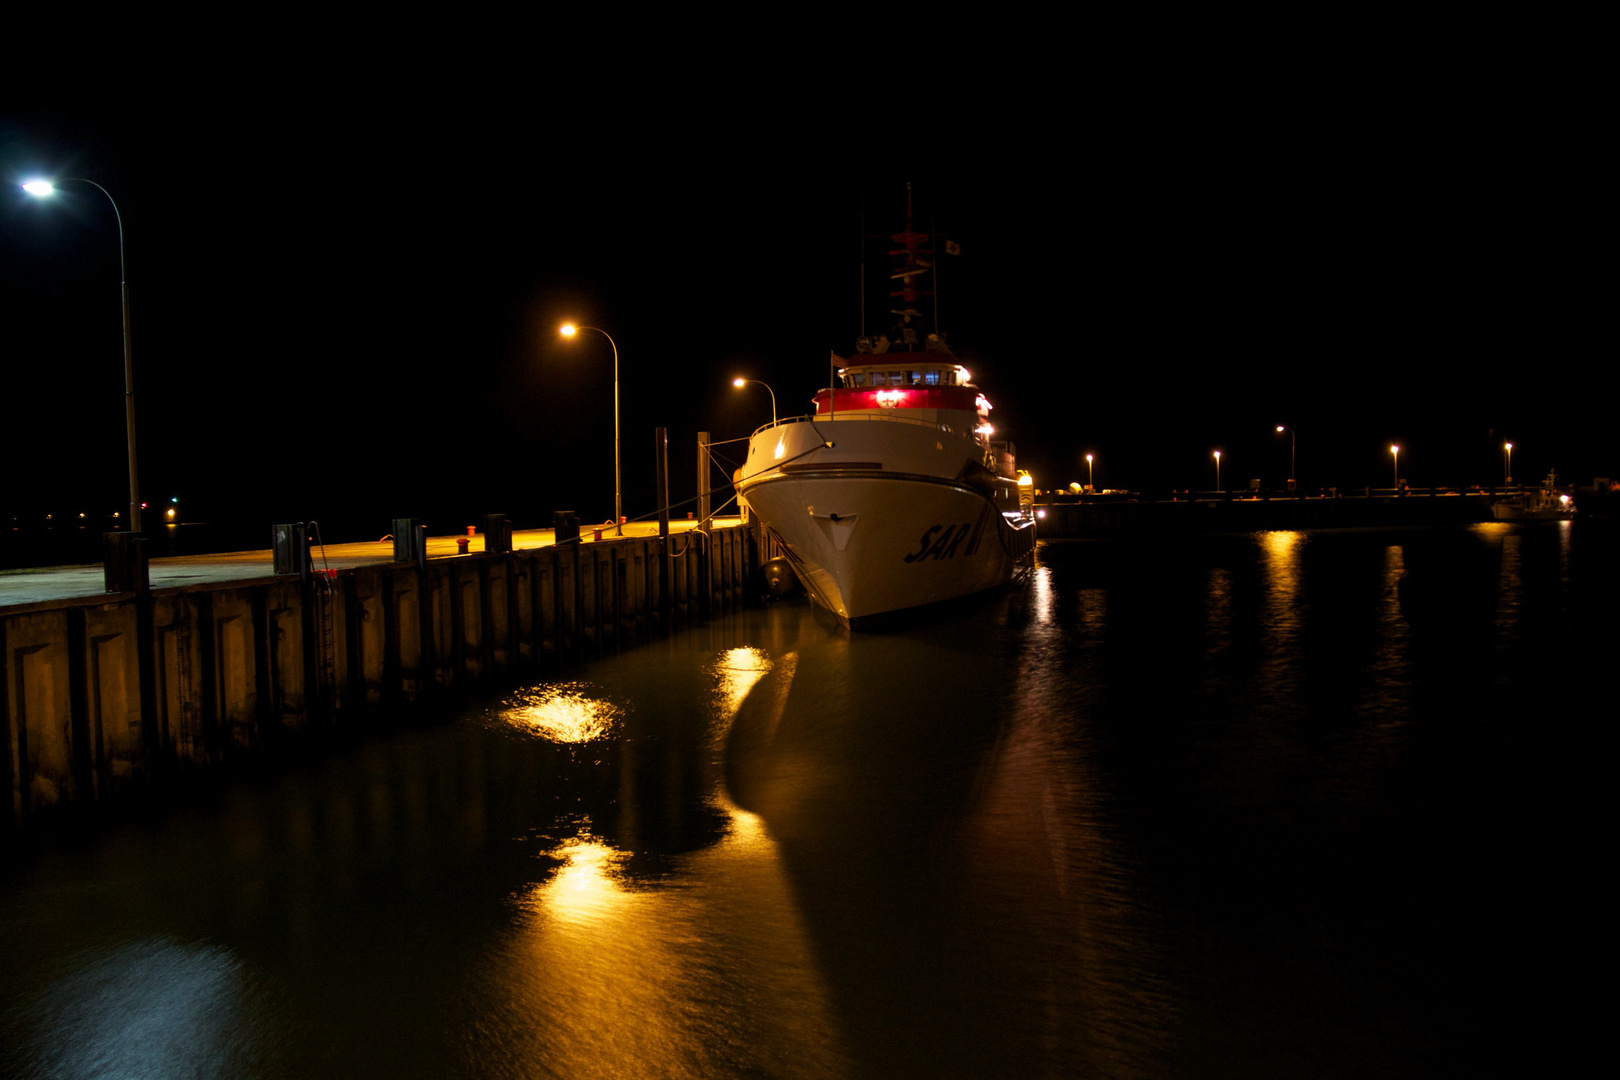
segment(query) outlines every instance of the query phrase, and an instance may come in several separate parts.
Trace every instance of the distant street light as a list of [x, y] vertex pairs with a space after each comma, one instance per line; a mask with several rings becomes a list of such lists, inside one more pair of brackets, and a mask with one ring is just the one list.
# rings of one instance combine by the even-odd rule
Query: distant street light
[[1508, 486], [1512, 484], [1511, 467], [1511, 453], [1514, 445], [1511, 442], [1504, 443], [1505, 459], [1504, 486]]
[[612, 348], [614, 360], [614, 463], [615, 485], [613, 522], [616, 535], [622, 535], [622, 524], [623, 518], [621, 484], [619, 361], [616, 343], [606, 331], [592, 326], [579, 326], [568, 322], [558, 329], [564, 337], [572, 338], [581, 330], [593, 330], [607, 338]]
[[1290, 435], [1291, 440], [1290, 463], [1290, 473], [1289, 480], [1290, 484], [1296, 483], [1297, 473], [1296, 461], [1297, 457], [1297, 434], [1292, 427], [1280, 424], [1276, 426], [1276, 432], [1281, 433], [1286, 430]]
[[742, 377], [738, 377], [733, 380], [733, 386], [737, 388], [741, 388], [748, 384], [755, 384], [765, 387], [770, 395], [772, 404], [772, 427], [776, 426], [777, 422], [776, 407], [776, 403], [773, 390], [764, 381], [748, 379]]
[[[85, 178], [73, 178], [96, 188], [107, 197], [113, 208], [118, 229], [121, 284], [128, 472], [129, 476], [130, 531], [135, 534], [141, 533], [141, 503], [138, 492], [138, 479], [132, 361], [131, 356], [129, 298], [125, 254], [124, 234], [121, 217], [116, 201], [100, 184]], [[32, 179], [21, 184], [22, 190], [37, 198], [48, 198], [56, 192], [55, 183], [44, 179]]]
[[1088, 489], [1095, 492], [1094, 481], [1094, 473], [1093, 468], [1094, 456], [1089, 453], [1085, 456], [1088, 466]]
[[1393, 481], [1394, 487], [1398, 490], [1400, 486], [1398, 472], [1398, 457], [1400, 449], [1399, 445], [1391, 445], [1390, 450], [1392, 454], [1393, 466]]
[[1216, 488], [1218, 494], [1221, 490], [1220, 475], [1221, 451], [1215, 450], [1213, 454], [1215, 465]]

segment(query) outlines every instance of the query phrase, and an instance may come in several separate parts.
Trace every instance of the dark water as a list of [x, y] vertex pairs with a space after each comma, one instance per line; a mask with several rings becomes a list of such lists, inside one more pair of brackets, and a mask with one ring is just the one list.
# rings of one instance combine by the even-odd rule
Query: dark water
[[471, 710], [444, 727], [401, 732], [272, 780], [235, 785], [213, 804], [36, 853], [0, 881], [0, 1063], [18, 1077], [1324, 1077], [1572, 1075], [1601, 998], [1579, 970], [1608, 967], [1597, 907], [1611, 844], [1599, 842], [1604, 737], [1613, 721], [1615, 540], [1599, 522], [1404, 532], [1266, 533], [1159, 544], [1045, 543], [1029, 586], [918, 624], [850, 637], [797, 603], [747, 613]]

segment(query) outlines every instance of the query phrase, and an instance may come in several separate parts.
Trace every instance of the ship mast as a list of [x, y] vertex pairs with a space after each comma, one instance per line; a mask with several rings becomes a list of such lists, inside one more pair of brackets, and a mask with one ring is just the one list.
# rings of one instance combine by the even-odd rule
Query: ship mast
[[[915, 306], [921, 297], [934, 295], [934, 290], [921, 288], [917, 280], [934, 269], [934, 251], [923, 246], [933, 239], [931, 235], [917, 232], [915, 228], [912, 185], [908, 181], [904, 231], [891, 235], [890, 240], [900, 247], [890, 249], [889, 255], [895, 259], [894, 270], [890, 275], [890, 280], [899, 282], [899, 288], [889, 293], [891, 301], [898, 300], [902, 306], [891, 309], [891, 315], [899, 317], [900, 344], [906, 352], [925, 347], [912, 321], [920, 315]], [[934, 339], [938, 340], [937, 312]]]

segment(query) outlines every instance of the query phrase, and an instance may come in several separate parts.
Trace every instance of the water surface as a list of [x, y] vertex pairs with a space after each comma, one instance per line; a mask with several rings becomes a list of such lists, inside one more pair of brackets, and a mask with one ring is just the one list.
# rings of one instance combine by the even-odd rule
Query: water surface
[[405, 730], [140, 823], [47, 844], [0, 878], [0, 1072], [17, 1077], [1161, 1077], [1552, 1075], [1569, 1071], [1591, 1005], [1565, 972], [1571, 955], [1594, 950], [1592, 821], [1599, 723], [1612, 715], [1614, 542], [1600, 522], [1393, 532], [1268, 533], [1159, 542], [1047, 542], [1025, 587], [854, 637], [798, 602], [746, 613], [477, 705], [439, 727]]

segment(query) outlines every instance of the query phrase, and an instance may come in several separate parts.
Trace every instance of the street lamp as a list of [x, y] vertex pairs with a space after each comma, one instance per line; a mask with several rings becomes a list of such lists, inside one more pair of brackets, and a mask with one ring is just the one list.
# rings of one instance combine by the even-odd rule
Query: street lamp
[[1291, 486], [1297, 483], [1297, 470], [1296, 466], [1297, 450], [1297, 435], [1292, 427], [1280, 424], [1275, 427], [1278, 434], [1286, 430], [1290, 435], [1291, 440], [1290, 463], [1290, 473], [1289, 482]]
[[1392, 454], [1393, 466], [1393, 485], [1398, 492], [1399, 488], [1398, 465], [1398, 455], [1401, 447], [1392, 444], [1390, 450]]
[[733, 386], [737, 388], [741, 388], [748, 384], [754, 384], [764, 386], [770, 395], [772, 404], [772, 427], [777, 425], [776, 403], [773, 390], [764, 381], [748, 379], [742, 377], [738, 377], [733, 380]]
[[1514, 445], [1511, 442], [1504, 443], [1505, 459], [1504, 486], [1508, 486], [1512, 484], [1511, 468], [1511, 453]]
[[1094, 458], [1093, 454], [1088, 453], [1085, 457], [1088, 465], [1088, 489], [1094, 492], [1094, 473], [1093, 466]]
[[[121, 285], [127, 445], [131, 534], [141, 533], [141, 504], [138, 492], [135, 415], [130, 335], [129, 295], [125, 255], [124, 233], [120, 213], [115, 200], [100, 184], [85, 178], [73, 178], [96, 188], [107, 197], [113, 208], [118, 229]], [[32, 179], [21, 184], [22, 190], [37, 198], [48, 198], [56, 192], [56, 186], [53, 182], [43, 179]]]
[[584, 326], [568, 323], [559, 328], [559, 332], [565, 337], [572, 338], [581, 330], [593, 330], [607, 338], [612, 348], [614, 360], [614, 465], [615, 483], [614, 506], [614, 523], [615, 535], [622, 535], [622, 505], [621, 480], [619, 364], [616, 343], [606, 331], [592, 326]]
[[1220, 475], [1221, 451], [1215, 450], [1213, 454], [1215, 465], [1216, 489], [1218, 494], [1221, 490]]

